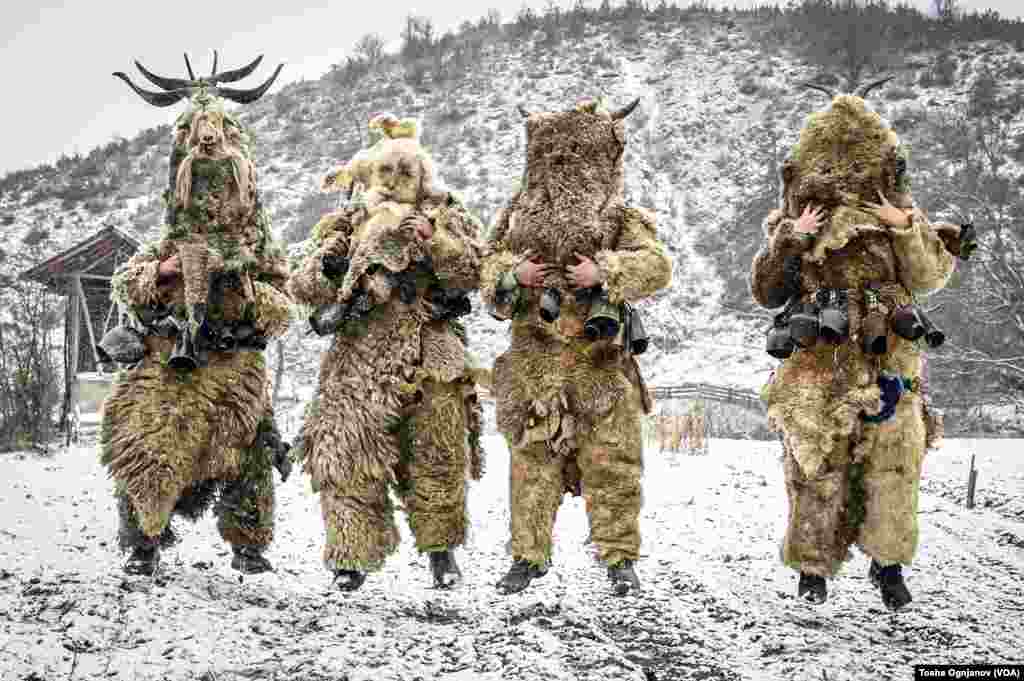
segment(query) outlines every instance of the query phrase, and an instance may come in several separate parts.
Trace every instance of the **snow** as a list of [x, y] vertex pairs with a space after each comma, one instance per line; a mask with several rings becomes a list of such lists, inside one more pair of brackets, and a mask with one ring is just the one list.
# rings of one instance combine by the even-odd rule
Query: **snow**
[[[865, 577], [867, 561], [859, 554], [830, 586], [831, 600], [817, 609], [794, 600], [795, 574], [780, 565], [776, 554], [787, 511], [776, 442], [712, 440], [708, 456], [647, 450], [640, 595], [617, 599], [609, 595], [604, 570], [592, 557], [582, 500], [566, 498], [557, 520], [554, 568], [522, 594], [501, 597], [492, 586], [508, 567], [508, 453], [499, 435], [485, 437], [487, 472], [470, 491], [471, 537], [457, 554], [467, 582], [452, 592], [433, 590], [425, 558], [417, 555], [401, 517], [401, 550], [356, 593], [334, 593], [319, 560], [323, 530], [317, 499], [301, 472], [278, 487], [278, 537], [268, 554], [277, 572], [243, 578], [229, 568], [230, 553], [218, 538], [212, 519], [177, 526], [183, 542], [166, 552], [157, 579], [122, 575], [111, 486], [92, 446], [79, 446], [49, 458], [27, 453], [2, 455], [6, 471], [0, 487], [0, 674], [2, 679], [309, 679], [466, 681], [604, 679], [906, 679], [914, 663], [1018, 662], [1024, 641], [1024, 472], [1020, 463], [1021, 440], [952, 440], [926, 458], [921, 508], [921, 550], [906, 577], [916, 600], [901, 613], [887, 613]], [[961, 501], [971, 453], [979, 470], [978, 506], [968, 512]]]

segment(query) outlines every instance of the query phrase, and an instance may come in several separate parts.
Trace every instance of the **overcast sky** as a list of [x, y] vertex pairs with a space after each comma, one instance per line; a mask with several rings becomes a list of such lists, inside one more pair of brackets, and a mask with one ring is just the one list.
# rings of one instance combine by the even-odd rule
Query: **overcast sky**
[[[340, 0], [329, 3], [303, 0], [230, 2], [210, 0], [176, 0], [160, 4], [151, 0], [0, 0], [0, 60], [3, 64], [5, 104], [0, 107], [3, 141], [0, 145], [0, 173], [56, 160], [61, 154], [84, 153], [119, 136], [130, 137], [142, 129], [172, 121], [183, 105], [160, 109], [146, 104], [110, 73], [123, 70], [142, 86], [152, 89], [137, 73], [131, 61], [137, 59], [150, 70], [169, 77], [186, 77], [183, 53], [188, 51], [195, 73], [209, 74], [212, 48], [220, 50], [220, 70], [236, 68], [265, 53], [260, 69], [236, 87], [254, 87], [270, 74], [278, 63], [286, 64], [271, 93], [285, 83], [302, 78], [316, 79], [344, 57], [361, 36], [374, 31], [390, 42], [399, 38], [404, 16], [411, 13], [431, 18], [440, 33], [468, 19], [475, 21], [492, 6], [508, 21], [526, 4], [541, 11], [549, 0], [458, 0], [406, 3]], [[992, 8], [1005, 17], [1022, 17], [1021, 0], [960, 0], [968, 10]], [[736, 0], [728, 5], [751, 5], [755, 0]], [[912, 4], [925, 8], [931, 0], [912, 0]], [[569, 7], [572, 0], [557, 0], [556, 4]], [[586, 0], [586, 6], [595, 7], [600, 0]]]

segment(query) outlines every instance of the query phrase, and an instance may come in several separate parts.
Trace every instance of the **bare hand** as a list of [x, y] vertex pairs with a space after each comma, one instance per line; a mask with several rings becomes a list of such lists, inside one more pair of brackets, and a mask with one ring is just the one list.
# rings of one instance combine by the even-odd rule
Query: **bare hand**
[[812, 205], [808, 204], [801, 215], [796, 222], [794, 227], [794, 231], [801, 234], [817, 234], [820, 229], [823, 225], [823, 217], [821, 214], [822, 207], [819, 206], [812, 209]]
[[169, 258], [163, 261], [161, 261], [158, 267], [158, 277], [161, 279], [171, 279], [181, 274], [181, 263], [178, 254], [174, 254]]
[[402, 220], [402, 226], [412, 226], [416, 237], [422, 241], [426, 241], [433, 237], [434, 227], [424, 216], [417, 214], [410, 214]]
[[540, 256], [534, 256], [529, 259], [524, 261], [516, 268], [515, 273], [516, 278], [520, 285], [526, 287], [537, 287], [541, 286], [545, 277], [555, 269], [555, 265], [540, 262]]
[[877, 192], [881, 200], [880, 204], [867, 202], [863, 202], [862, 208], [873, 215], [885, 224], [893, 228], [902, 229], [909, 227], [910, 221], [906, 211], [891, 204], [879, 188]]
[[573, 253], [579, 262], [576, 266], [570, 265], [566, 267], [567, 277], [568, 281], [577, 288], [584, 289], [589, 288], [601, 283], [601, 274], [599, 268], [593, 260], [578, 253]]

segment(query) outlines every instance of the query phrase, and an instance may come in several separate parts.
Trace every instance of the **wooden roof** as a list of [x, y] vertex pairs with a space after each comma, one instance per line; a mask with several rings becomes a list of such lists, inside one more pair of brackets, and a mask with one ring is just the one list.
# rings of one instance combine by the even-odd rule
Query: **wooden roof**
[[118, 261], [125, 259], [139, 249], [141, 243], [111, 225], [102, 229], [89, 238], [22, 273], [20, 279], [35, 281], [58, 293], [62, 291], [61, 281], [77, 273], [89, 272], [98, 275], [110, 275]]

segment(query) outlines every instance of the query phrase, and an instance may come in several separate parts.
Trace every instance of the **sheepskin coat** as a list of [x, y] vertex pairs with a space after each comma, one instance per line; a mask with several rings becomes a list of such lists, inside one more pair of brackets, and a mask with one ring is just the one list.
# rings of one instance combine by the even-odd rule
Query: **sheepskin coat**
[[[847, 291], [850, 337], [835, 346], [820, 338], [812, 347], [797, 350], [781, 363], [762, 392], [772, 425], [782, 433], [786, 454], [786, 483], [790, 501], [789, 527], [782, 548], [783, 561], [801, 571], [829, 576], [835, 574], [853, 542], [883, 564], [910, 563], [916, 549], [918, 481], [925, 450], [938, 436], [935, 416], [928, 413], [921, 389], [922, 343], [905, 340], [889, 329], [885, 355], [866, 354], [862, 344], [863, 322], [870, 308], [864, 292], [870, 284], [880, 292], [876, 310], [886, 317], [899, 305], [906, 305], [944, 286], [953, 270], [955, 261], [923, 211], [914, 205], [895, 163], [903, 152], [893, 131], [859, 98], [843, 94], [834, 100], [830, 109], [812, 115], [783, 171], [783, 205], [765, 220], [763, 245], [753, 261], [750, 286], [756, 302], [772, 309], [786, 302], [786, 257], [798, 257], [800, 265], [795, 292], [801, 302], [811, 302], [820, 287]], [[902, 376], [913, 389], [903, 394], [892, 417], [875, 424], [869, 417], [881, 411], [879, 375]], [[910, 216], [906, 228], [888, 227], [860, 207], [862, 201], [878, 202], [877, 187]], [[826, 208], [826, 224], [813, 240], [793, 232], [797, 217], [808, 203]]]
[[[250, 502], [260, 508], [257, 522], [221, 529], [226, 540], [239, 544], [265, 545], [272, 540], [273, 489], [269, 482], [270, 463], [264, 452], [253, 450], [259, 426], [269, 411], [269, 378], [262, 352], [210, 352], [208, 365], [186, 374], [166, 366], [174, 347], [174, 337], [147, 335], [144, 340], [147, 355], [138, 365], [120, 372], [104, 405], [100, 457], [133, 509], [142, 532], [150, 538], [161, 535], [184, 491], [207, 480], [237, 480], [248, 475], [262, 479]], [[186, 315], [186, 284], [193, 271], [163, 282], [158, 275], [159, 264], [187, 245], [199, 254], [208, 274], [230, 269], [238, 273], [237, 282], [225, 290], [221, 303], [209, 312], [212, 320], [251, 322], [267, 340], [283, 335], [290, 323], [293, 308], [285, 288], [289, 269], [283, 250], [271, 236], [269, 220], [256, 191], [255, 172], [244, 148], [230, 146], [242, 133], [237, 129], [227, 135], [228, 151], [220, 158], [191, 158], [188, 177], [173, 171], [169, 197], [173, 222], [167, 225], [163, 238], [131, 257], [112, 277], [112, 298], [139, 329], [139, 311], [164, 306], [183, 319]], [[185, 135], [179, 134], [171, 165], [188, 157]], [[189, 186], [189, 202], [176, 198], [185, 179]]]

